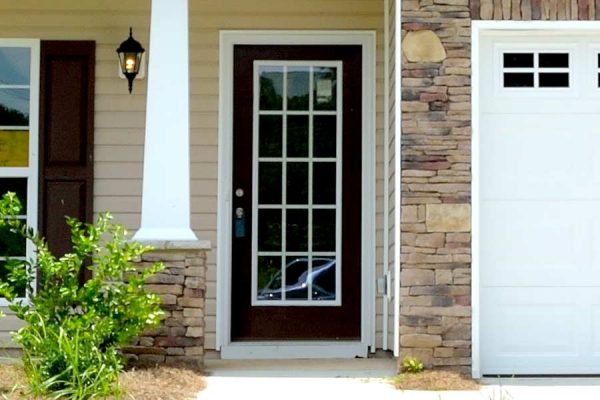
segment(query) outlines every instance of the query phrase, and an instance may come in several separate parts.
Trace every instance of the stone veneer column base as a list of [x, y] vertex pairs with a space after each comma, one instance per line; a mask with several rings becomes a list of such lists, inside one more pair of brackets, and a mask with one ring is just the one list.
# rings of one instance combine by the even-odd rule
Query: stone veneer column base
[[206, 254], [210, 247], [210, 243], [203, 241], [194, 241], [190, 242], [143, 242], [152, 246], [156, 249], [144, 254], [139, 262], [140, 266], [149, 266], [156, 262], [164, 262], [165, 270], [147, 281], [147, 289], [160, 296], [165, 316], [161, 325], [154, 329], [145, 332], [123, 351], [132, 365], [153, 365], [157, 364], [180, 365], [202, 369], [204, 362], [204, 327], [206, 279]]

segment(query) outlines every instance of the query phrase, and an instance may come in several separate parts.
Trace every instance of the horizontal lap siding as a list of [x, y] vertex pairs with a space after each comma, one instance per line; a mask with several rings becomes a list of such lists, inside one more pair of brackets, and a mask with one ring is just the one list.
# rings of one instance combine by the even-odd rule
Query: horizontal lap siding
[[[190, 2], [191, 116], [191, 161], [192, 225], [199, 238], [210, 240], [214, 248], [208, 255], [207, 292], [206, 349], [215, 348], [216, 314], [216, 238], [219, 46], [219, 29], [343, 30], [377, 30], [378, 39], [377, 56], [377, 155], [378, 159], [377, 178], [378, 273], [382, 272], [382, 238], [383, 138], [382, 130], [383, 110], [383, 0], [284, 0], [276, 2], [269, 0], [240, 1], [194, 0]], [[93, 40], [97, 43], [95, 138], [95, 187], [94, 212], [111, 210], [117, 219], [131, 230], [138, 229], [140, 221], [146, 91], [146, 79], [135, 81], [132, 96], [127, 93], [125, 81], [116, 78], [117, 66], [115, 48], [126, 38], [128, 26], [133, 26], [135, 38], [148, 48], [150, 1], [123, 1], [109, 0], [91, 2], [74, 0], [33, 1], [22, 0], [18, 2], [0, 2], [0, 37], [22, 37], [48, 39]], [[377, 345], [381, 346], [381, 323], [379, 323]], [[381, 319], [381, 302], [378, 301], [378, 315]], [[3, 320], [0, 331], [5, 329]]]
[[[148, 41], [149, 1], [122, 2], [116, 1], [83, 1], [67, 0], [39, 1], [24, 0], [17, 2], [0, 2], [0, 38], [35, 38], [43, 40], [93, 40], [97, 43], [95, 94], [95, 123], [94, 211], [112, 210], [119, 221], [134, 229], [139, 226], [141, 199], [141, 168], [145, 114], [145, 80], [136, 82], [132, 96], [127, 93], [126, 81], [117, 78], [117, 64], [115, 50], [119, 43], [126, 38], [129, 26], [133, 26], [135, 37], [147, 46]], [[8, 331], [20, 327], [19, 321], [12, 315], [0, 321], [0, 347], [11, 343]]]

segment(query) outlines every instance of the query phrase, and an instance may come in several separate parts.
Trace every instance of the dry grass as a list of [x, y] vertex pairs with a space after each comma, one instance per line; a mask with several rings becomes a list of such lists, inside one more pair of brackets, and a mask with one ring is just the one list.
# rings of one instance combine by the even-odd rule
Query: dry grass
[[195, 399], [199, 391], [205, 388], [206, 384], [201, 373], [193, 370], [168, 367], [158, 367], [156, 368], [149, 368], [127, 371], [122, 374], [120, 380], [123, 389], [125, 393], [124, 399], [129, 400], [182, 400]]
[[[200, 372], [191, 370], [171, 367], [157, 367], [153, 368], [136, 369], [124, 372], [120, 377], [120, 381], [123, 392], [122, 400], [182, 400], [195, 399], [198, 392], [206, 387], [203, 376]], [[25, 376], [21, 367], [17, 365], [0, 365], [0, 400], [35, 400], [35, 398], [27, 393]]]
[[403, 373], [396, 376], [392, 382], [397, 389], [406, 390], [429, 390], [436, 391], [459, 390], [479, 390], [480, 386], [476, 381], [464, 375], [454, 371], [438, 370], [428, 370], [418, 373]]

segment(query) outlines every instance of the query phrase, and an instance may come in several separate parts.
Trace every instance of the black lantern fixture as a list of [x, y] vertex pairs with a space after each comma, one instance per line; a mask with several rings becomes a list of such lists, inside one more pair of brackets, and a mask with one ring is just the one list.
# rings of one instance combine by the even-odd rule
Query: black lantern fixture
[[132, 28], [130, 28], [129, 38], [121, 43], [119, 47], [116, 51], [118, 54], [120, 66], [122, 72], [128, 80], [129, 93], [132, 92], [133, 81], [139, 72], [142, 60], [142, 56], [145, 51], [141, 44], [132, 37]]

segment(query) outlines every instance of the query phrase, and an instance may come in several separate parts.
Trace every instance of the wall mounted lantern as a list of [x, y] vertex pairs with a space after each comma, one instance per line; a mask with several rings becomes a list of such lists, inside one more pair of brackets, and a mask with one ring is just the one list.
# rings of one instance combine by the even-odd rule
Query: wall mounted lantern
[[128, 81], [129, 93], [132, 92], [133, 81], [138, 74], [142, 63], [142, 56], [145, 50], [139, 42], [132, 37], [132, 28], [130, 28], [129, 38], [121, 43], [117, 50], [121, 71]]

